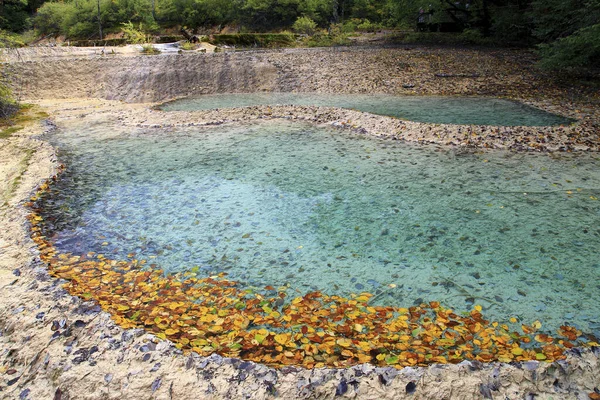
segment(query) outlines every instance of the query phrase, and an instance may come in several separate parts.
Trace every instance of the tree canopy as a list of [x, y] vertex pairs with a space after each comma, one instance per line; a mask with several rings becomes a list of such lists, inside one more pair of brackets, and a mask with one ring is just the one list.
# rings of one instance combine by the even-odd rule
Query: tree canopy
[[95, 39], [103, 32], [118, 32], [124, 24], [132, 23], [148, 32], [155, 32], [166, 28], [183, 26], [191, 30], [208, 29], [230, 25], [239, 27], [243, 31], [265, 32], [296, 28], [300, 31], [329, 28], [333, 24], [347, 24], [354, 28], [361, 26], [418, 29], [424, 31], [466, 31], [471, 35], [489, 38], [498, 44], [517, 45], [539, 45], [547, 67], [570, 67], [598, 65], [600, 60], [598, 45], [600, 41], [600, 0], [201, 0], [0, 0], [0, 29], [17, 32], [32, 28], [40, 35], [62, 35], [71, 39]]

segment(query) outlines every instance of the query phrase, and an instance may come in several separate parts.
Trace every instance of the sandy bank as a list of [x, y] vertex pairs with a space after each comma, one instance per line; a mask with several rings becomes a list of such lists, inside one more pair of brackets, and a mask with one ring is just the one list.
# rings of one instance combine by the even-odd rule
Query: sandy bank
[[[598, 108], [594, 101], [568, 97], [571, 89], [552, 86], [526, 66], [532, 56], [516, 52], [478, 53], [470, 50], [455, 57], [440, 50], [387, 50], [289, 51], [205, 56], [131, 57], [119, 59], [93, 58], [13, 63], [4, 65], [23, 81], [22, 94], [44, 106], [58, 128], [119, 121], [121, 129], [160, 129], [224, 123], [265, 118], [288, 118], [353, 129], [359, 132], [387, 138], [477, 148], [506, 148], [518, 150], [599, 150]], [[57, 170], [54, 149], [36, 137], [54, 125], [42, 124], [0, 142], [0, 192], [4, 196], [0, 213], [0, 398], [59, 399], [82, 399], [313, 398], [418, 399], [543, 398], [584, 399], [600, 385], [599, 349], [570, 352], [566, 360], [553, 363], [485, 364], [475, 362], [398, 370], [364, 365], [344, 370], [287, 368], [276, 370], [257, 364], [213, 356], [184, 355], [170, 344], [140, 330], [122, 330], [96, 305], [68, 295], [56, 280], [49, 277], [28, 235], [23, 204], [33, 189]], [[319, 107], [254, 107], [225, 111], [163, 113], [152, 109], [150, 104], [127, 104], [118, 100], [133, 102], [154, 101], [189, 94], [255, 90], [345, 92], [349, 93], [494, 94], [522, 98], [541, 108], [555, 111], [579, 120], [575, 126], [537, 129], [442, 126], [432, 126], [347, 110]]]

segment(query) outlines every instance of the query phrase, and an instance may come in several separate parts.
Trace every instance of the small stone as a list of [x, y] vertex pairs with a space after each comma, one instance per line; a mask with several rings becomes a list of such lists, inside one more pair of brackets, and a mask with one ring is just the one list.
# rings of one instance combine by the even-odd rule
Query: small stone
[[341, 396], [345, 394], [347, 392], [348, 388], [347, 381], [344, 379], [342, 379], [336, 388], [336, 396]]
[[158, 370], [161, 366], [161, 362], [157, 363], [151, 368], [150, 372], [154, 372]]
[[154, 392], [160, 388], [161, 386], [161, 378], [156, 378], [153, 382], [151, 386], [152, 391]]

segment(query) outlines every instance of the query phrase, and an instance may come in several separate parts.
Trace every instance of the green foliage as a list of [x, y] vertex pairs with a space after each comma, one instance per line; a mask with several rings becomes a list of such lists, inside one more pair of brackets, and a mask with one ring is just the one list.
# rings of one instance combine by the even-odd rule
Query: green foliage
[[156, 48], [151, 44], [143, 44], [142, 47], [142, 53], [148, 55], [156, 55], [161, 53], [161, 51]]
[[19, 35], [14, 34], [0, 29], [0, 48], [12, 48], [23, 47], [25, 44], [19, 36]]
[[533, 24], [531, 16], [527, 13], [517, 8], [503, 8], [496, 11], [494, 15], [494, 19], [491, 28], [493, 38], [500, 43], [509, 44], [531, 45], [533, 42], [532, 32]]
[[[18, 104], [13, 98], [11, 90], [7, 86], [7, 85], [0, 81], [0, 120], [7, 119], [18, 111]], [[1, 75], [2, 79], [4, 79], [4, 75]]]
[[181, 50], [185, 50], [189, 51], [192, 50], [196, 50], [198, 47], [198, 45], [190, 42], [184, 42], [179, 45], [179, 47]]
[[381, 24], [374, 23], [367, 19], [365, 19], [356, 26], [356, 30], [362, 32], [374, 32], [381, 29], [382, 28]]
[[545, 42], [549, 42], [572, 34], [586, 25], [586, 19], [585, 14], [589, 12], [586, 8], [588, 1], [584, 0], [535, 0], [532, 4], [532, 8], [531, 15], [535, 22], [534, 35], [539, 39]]
[[212, 37], [211, 44], [218, 45], [223, 45], [247, 47], [284, 47], [293, 45], [295, 42], [295, 35], [288, 33], [270, 33], [265, 34], [257, 33], [252, 34], [246, 33], [240, 34], [227, 34], [213, 35]]
[[302, 16], [297, 19], [293, 25], [292, 28], [294, 31], [301, 34], [312, 35], [315, 33], [317, 27], [317, 23], [310, 18], [306, 16]]
[[163, 35], [156, 37], [154, 40], [155, 43], [168, 43], [177, 42], [185, 40], [185, 37], [182, 35]]
[[71, 14], [73, 11], [73, 5], [66, 3], [47, 2], [39, 8], [36, 16], [34, 22], [35, 27], [38, 32], [43, 35], [49, 35], [53, 34], [57, 35], [65, 33], [65, 29], [67, 32], [69, 27], [65, 26], [67, 18], [66, 19], [67, 14]]
[[27, 0], [2, 0], [0, 3], [0, 29], [8, 30], [14, 32], [20, 32], [29, 27], [29, 16], [27, 10]]
[[[295, 37], [245, 36], [253, 32], [272, 32], [291, 28], [296, 32], [312, 36], [304, 41], [308, 46], [324, 46], [348, 44], [347, 35], [357, 32], [373, 32], [385, 26], [392, 26], [415, 31], [420, 15], [422, 20], [418, 28], [429, 32], [400, 35], [399, 41], [417, 43], [495, 45], [540, 45], [544, 68], [578, 65], [592, 65], [596, 60], [596, 26], [600, 20], [600, 0], [334, 0], [49, 0], [0, 0], [0, 28], [19, 33], [32, 25], [40, 35], [63, 35], [71, 40], [94, 40], [99, 38], [99, 27], [104, 32], [123, 32], [131, 43], [148, 42], [150, 34], [155, 35], [161, 28], [185, 26], [189, 31], [220, 29], [226, 25], [238, 27], [239, 36], [222, 35], [213, 41], [217, 44], [243, 46], [278, 47], [295, 45]], [[20, 39], [0, 34], [0, 45], [10, 42], [13, 47]], [[456, 30], [458, 34], [448, 35], [432, 31], [445, 31]], [[330, 26], [327, 33], [317, 30]]]
[[342, 24], [332, 24], [329, 29], [328, 33], [318, 32], [307, 40], [305, 43], [308, 47], [320, 47], [341, 46], [351, 44], [348, 38], [348, 34], [344, 33]]
[[123, 38], [115, 38], [113, 39], [107, 39], [101, 40], [97, 39], [91, 40], [82, 40], [68, 41], [68, 45], [75, 47], [85, 47], [108, 46], [122, 46], [127, 44], [127, 40]]
[[600, 67], [600, 23], [592, 26], [581, 29], [573, 34], [564, 38], [559, 39], [551, 44], [544, 44], [540, 46], [540, 52], [542, 56], [541, 66], [546, 69], [552, 69], [559, 70], [583, 68], [593, 66]]
[[132, 22], [128, 20], [128, 22], [122, 24], [122, 30], [126, 39], [127, 39], [128, 43], [135, 44], [140, 44], [148, 42], [148, 37], [146, 33], [144, 33], [142, 23], [139, 24], [139, 28], [135, 28]]

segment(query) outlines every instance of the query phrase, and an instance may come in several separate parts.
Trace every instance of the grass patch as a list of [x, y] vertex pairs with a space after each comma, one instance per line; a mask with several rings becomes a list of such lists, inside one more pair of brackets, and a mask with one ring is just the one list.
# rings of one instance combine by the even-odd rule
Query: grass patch
[[183, 42], [185, 43], [181, 43], [180, 46], [179, 46], [181, 50], [191, 51], [192, 50], [196, 50], [199, 46], [199, 45], [194, 43], [188, 42]]
[[19, 172], [17, 176], [13, 180], [10, 185], [7, 189], [3, 196], [4, 200], [3, 206], [8, 206], [10, 200], [16, 191], [18, 187], [22, 180], [22, 178], [27, 169], [35, 151], [34, 149], [25, 149], [23, 158], [19, 164]]
[[143, 45], [142, 46], [142, 53], [146, 55], [156, 55], [161, 53], [161, 51], [156, 48], [151, 44], [145, 44]]
[[13, 126], [2, 129], [0, 132], [0, 139], [4, 139], [9, 137], [14, 133], [25, 128], [22, 126]]
[[36, 122], [49, 116], [46, 112], [42, 111], [38, 106], [31, 104], [21, 104], [18, 111], [11, 117], [5, 120], [0, 120], [0, 139], [6, 139], [18, 131], [23, 129], [28, 125]]

